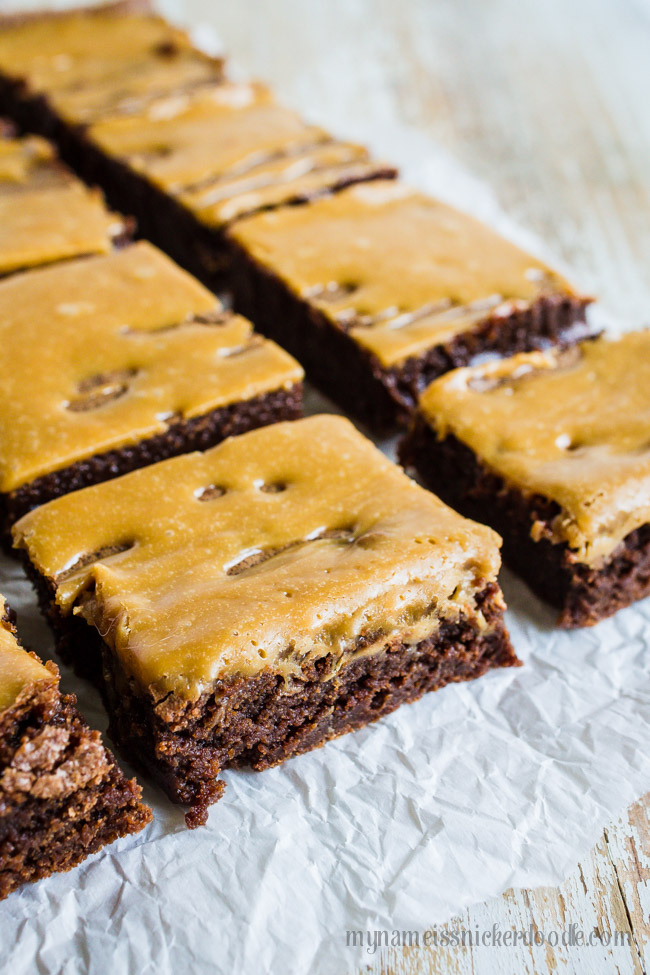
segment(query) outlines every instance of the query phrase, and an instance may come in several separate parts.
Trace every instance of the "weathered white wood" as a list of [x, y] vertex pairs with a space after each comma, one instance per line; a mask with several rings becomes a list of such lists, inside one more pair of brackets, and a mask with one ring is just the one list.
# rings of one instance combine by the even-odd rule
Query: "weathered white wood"
[[[620, 975], [639, 975], [646, 970], [649, 937], [648, 900], [650, 889], [650, 825], [647, 796], [618, 821], [606, 829], [600, 842], [585, 861], [575, 869], [559, 889], [509, 890], [503, 897], [474, 907], [442, 928], [448, 934], [468, 932], [476, 939], [494, 930], [536, 932], [539, 941], [544, 933], [544, 944], [521, 943], [509, 946], [477, 945], [431, 949], [390, 950], [370, 957], [368, 972], [378, 975], [422, 975], [485, 973], [528, 975], [558, 971], [583, 975], [610, 972]], [[588, 939], [592, 931], [599, 938], [593, 946], [580, 945], [579, 938]], [[550, 932], [558, 932], [559, 945], [549, 944]], [[562, 944], [563, 935], [574, 943]]]

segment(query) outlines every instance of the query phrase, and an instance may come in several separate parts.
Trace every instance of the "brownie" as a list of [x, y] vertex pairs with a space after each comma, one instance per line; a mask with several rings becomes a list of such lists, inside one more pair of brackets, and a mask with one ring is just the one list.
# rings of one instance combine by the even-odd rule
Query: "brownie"
[[374, 181], [300, 207], [255, 215], [236, 223], [228, 232], [237, 250], [234, 257], [235, 305], [302, 362], [310, 379], [347, 410], [380, 432], [407, 418], [427, 384], [437, 376], [484, 353], [508, 354], [555, 343], [567, 344], [588, 333], [584, 312], [589, 300], [577, 294], [561, 276], [484, 225], [442, 203], [397, 182]]
[[604, 337], [579, 344], [571, 350], [521, 354], [507, 360], [452, 372], [434, 382], [421, 399], [419, 411], [400, 449], [403, 463], [416, 469], [433, 491], [460, 511], [494, 527], [503, 536], [505, 561], [544, 599], [560, 610], [559, 625], [569, 628], [591, 625], [650, 593], [650, 332], [641, 330], [616, 340]]
[[12, 276], [0, 281], [0, 313], [4, 353], [9, 366], [0, 380], [0, 507], [5, 529], [30, 508], [65, 493], [182, 452], [207, 447], [232, 434], [301, 414], [301, 368], [286, 352], [253, 332], [250, 322], [222, 308], [215, 296], [148, 243], [140, 242], [112, 253], [66, 262]]
[[111, 737], [132, 761], [151, 772], [173, 800], [189, 805], [188, 826], [204, 823], [208, 805], [218, 799], [225, 785], [216, 776], [227, 766], [264, 769], [379, 718], [398, 707], [448, 683], [475, 678], [493, 668], [519, 665], [503, 622], [504, 603], [496, 580], [499, 564], [498, 537], [489, 529], [465, 520], [412, 481], [342, 417], [318, 416], [259, 429], [229, 440], [208, 451], [175, 458], [64, 497], [29, 513], [14, 526], [15, 545], [21, 549], [56, 637], [59, 652], [81, 672], [100, 681], [108, 705]]
[[[112, 14], [91, 17], [79, 13], [20, 26], [0, 24], [0, 106], [29, 129], [54, 137], [63, 156], [87, 181], [100, 184], [113, 205], [136, 216], [142, 235], [153, 241], [209, 286], [217, 289], [227, 285], [231, 254], [224, 228], [247, 213], [303, 202], [357, 182], [396, 175], [393, 167], [371, 159], [363, 147], [340, 140], [275, 102], [268, 89], [260, 84], [230, 82], [198, 72], [194, 59], [204, 57], [184, 43], [154, 58], [149, 49], [146, 71], [134, 52], [130, 66], [120, 57], [121, 72], [117, 78], [103, 66], [79, 52], [109, 21], [111, 42], [121, 33], [130, 35], [132, 17]], [[69, 57], [68, 84], [61, 85], [56, 68], [56, 58]], [[42, 40], [53, 58], [34, 57]]]
[[0, 596], [0, 804], [0, 900], [25, 883], [36, 881], [56, 872], [67, 871], [115, 839], [138, 832], [152, 819], [150, 809], [141, 802], [141, 791], [135, 780], [127, 780], [103, 744], [99, 732], [91, 730], [77, 709], [74, 696], [60, 693], [57, 667], [51, 662], [43, 665], [35, 654], [28, 653], [18, 642], [8, 607]]
[[124, 240], [129, 224], [106, 209], [100, 191], [89, 189], [57, 160], [53, 147], [40, 137], [30, 136], [19, 138], [0, 119], [0, 277], [19, 270], [93, 253], [105, 253]]
[[49, 10], [0, 15], [0, 57], [7, 84], [12, 85], [26, 98], [37, 97], [43, 92], [55, 92], [62, 105], [80, 109], [79, 123], [109, 113], [130, 112], [149, 100], [172, 91], [183, 93], [219, 81], [223, 76], [223, 61], [195, 49], [185, 31], [172, 25], [154, 12], [152, 4], [143, 0], [123, 0], [119, 2], [54, 11]]

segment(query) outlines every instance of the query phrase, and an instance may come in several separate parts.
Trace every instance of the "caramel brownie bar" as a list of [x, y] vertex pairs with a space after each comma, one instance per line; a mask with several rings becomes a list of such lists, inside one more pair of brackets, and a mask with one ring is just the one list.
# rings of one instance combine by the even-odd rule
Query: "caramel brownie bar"
[[209, 446], [228, 436], [260, 425], [301, 415], [301, 368], [288, 354], [252, 331], [249, 321], [222, 309], [215, 296], [148, 243], [141, 242], [117, 251], [17, 274], [0, 281], [0, 339], [8, 366], [0, 379], [0, 508], [6, 525], [31, 508], [61, 494], [181, 452]]
[[257, 326], [298, 357], [315, 383], [345, 408], [379, 430], [411, 412], [420, 393], [433, 378], [481, 353], [509, 354], [551, 343], [568, 343], [587, 333], [585, 314], [586, 299], [576, 294], [566, 280], [529, 254], [471, 218], [398, 182], [374, 181], [300, 207], [259, 214], [238, 222], [228, 233], [238, 251], [235, 257], [235, 300], [241, 312], [251, 314]]
[[0, 88], [6, 102], [16, 106], [18, 119], [29, 129], [39, 110], [39, 102], [46, 92], [55, 97], [65, 114], [81, 125], [101, 115], [134, 111], [153, 98], [173, 91], [181, 94], [219, 81], [223, 74], [222, 62], [195, 49], [185, 32], [173, 26], [154, 13], [149, 3], [127, 1], [55, 12], [49, 10], [28, 14], [0, 15], [0, 61], [3, 78]]
[[[34, 131], [53, 133], [65, 158], [89, 181], [101, 184], [112, 204], [136, 216], [141, 232], [212, 287], [224, 285], [230, 260], [223, 229], [243, 214], [307, 200], [358, 181], [394, 175], [394, 168], [371, 160], [364, 148], [340, 140], [276, 103], [265, 86], [201, 79], [200, 83], [187, 83], [177, 64], [180, 54], [165, 50], [163, 67], [152, 68], [157, 83], [141, 82], [142, 73], [135, 59], [115, 80], [104, 72], [98, 82], [92, 58], [78, 58], [79, 49], [100, 31], [102, 20], [78, 14], [0, 30], [0, 104]], [[56, 59], [70, 56], [76, 85], [63, 87], [57, 82]], [[108, 15], [112, 36], [130, 35], [130, 18]], [[36, 55], [41, 37], [52, 59], [44, 64]]]
[[18, 643], [4, 599], [0, 598], [0, 901], [20, 885], [69, 869], [119, 837], [139, 832], [151, 819], [151, 810], [140, 801], [141, 791], [135, 780], [127, 780], [102, 742], [98, 731], [91, 731], [75, 706], [75, 697], [59, 692], [57, 667], [51, 662], [43, 665], [35, 654], [29, 653]]
[[264, 428], [228, 440], [207, 452], [184, 455], [58, 499], [29, 513], [14, 526], [15, 545], [23, 549], [63, 654], [84, 670], [101, 656], [112, 737], [132, 760], [151, 770], [173, 799], [189, 805], [188, 826], [198, 825], [225, 788], [216, 776], [229, 765], [264, 769], [361, 726], [449, 682], [473, 679], [491, 668], [518, 665], [503, 622], [504, 604], [496, 579], [500, 561], [496, 534], [461, 517], [412, 481], [341, 417], [318, 416]]
[[22, 269], [86, 254], [109, 252], [116, 240], [126, 235], [125, 222], [107, 211], [100, 192], [86, 187], [57, 160], [52, 146], [43, 139], [33, 136], [18, 138], [0, 121], [0, 276]]
[[432, 489], [457, 509], [495, 527], [504, 537], [504, 557], [536, 593], [561, 610], [559, 622], [564, 628], [590, 625], [650, 593], [650, 331], [631, 333], [617, 340], [603, 338], [583, 343], [570, 350], [522, 354], [501, 362], [456, 371], [435, 381], [422, 397], [418, 414], [402, 448], [403, 462], [414, 465]]

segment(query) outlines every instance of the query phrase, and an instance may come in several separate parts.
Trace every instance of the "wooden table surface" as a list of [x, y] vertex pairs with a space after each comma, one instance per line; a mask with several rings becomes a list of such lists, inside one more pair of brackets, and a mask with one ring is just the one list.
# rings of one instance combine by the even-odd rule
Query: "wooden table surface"
[[[576, 270], [580, 283], [602, 299], [614, 314], [640, 324], [650, 320], [650, 0], [238, 0], [186, 0], [175, 6], [191, 21], [212, 22], [241, 71], [270, 81], [284, 100], [307, 112], [312, 118], [349, 135], [378, 127], [386, 132], [388, 146], [392, 127], [406, 124], [432, 138], [493, 189], [503, 209], [519, 223], [542, 236], [552, 251]], [[368, 972], [411, 973], [643, 972], [650, 964], [650, 797], [645, 797], [603, 833], [600, 843], [559, 889], [517, 890], [468, 911], [448, 927], [515, 928], [565, 929], [574, 922], [581, 931], [628, 931], [630, 944], [616, 947], [490, 947], [393, 951], [368, 957]]]

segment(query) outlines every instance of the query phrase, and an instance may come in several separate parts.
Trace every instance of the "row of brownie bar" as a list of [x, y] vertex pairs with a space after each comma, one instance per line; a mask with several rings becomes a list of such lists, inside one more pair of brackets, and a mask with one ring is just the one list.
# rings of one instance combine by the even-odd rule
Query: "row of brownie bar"
[[[112, 736], [126, 755], [153, 774], [173, 798], [190, 806], [188, 825], [204, 822], [207, 806], [221, 795], [220, 769], [245, 763], [261, 769], [377, 718], [429, 690], [517, 662], [503, 623], [503, 601], [496, 580], [499, 562], [496, 536], [462, 519], [412, 483], [343, 420], [323, 417], [288, 425], [273, 422], [299, 415], [302, 372], [296, 362], [274, 344], [255, 335], [246, 319], [223, 310], [214, 296], [149, 244], [125, 242], [125, 223], [64, 169], [43, 139], [5, 132], [0, 144], [0, 328], [8, 367], [0, 384], [0, 463], [5, 531], [18, 519], [13, 532], [56, 634], [59, 656], [100, 684], [108, 702]], [[6, 628], [0, 654], [0, 897], [28, 881], [68, 868], [116, 837], [140, 830], [151, 817], [134, 782], [128, 782], [68, 698], [59, 694], [56, 671], [20, 649]], [[268, 422], [261, 440], [240, 436], [201, 454], [186, 453]], [[258, 639], [235, 640], [244, 619]], [[93, 603], [98, 613], [93, 629], [81, 616]], [[56, 506], [69, 500], [75, 510], [67, 514]], [[112, 575], [118, 604], [106, 591]], [[179, 452], [187, 456], [154, 463]], [[410, 586], [403, 575], [418, 572]]]
[[[108, 211], [99, 192], [88, 189], [57, 159], [51, 145], [38, 136], [17, 137], [10, 124], [0, 126], [0, 327], [6, 366], [0, 386], [0, 425], [3, 532], [7, 541], [10, 525], [20, 514], [48, 498], [177, 452], [212, 444], [233, 433], [301, 413], [301, 370], [289, 355], [254, 333], [248, 321], [223, 309], [217, 299], [151, 245], [129, 243], [130, 222]], [[114, 839], [140, 831], [152, 818], [134, 779], [129, 782], [76, 708], [74, 697], [59, 692], [57, 667], [43, 664], [18, 643], [10, 610], [2, 600], [0, 627], [0, 900], [24, 883], [69, 869]]]
[[0, 108], [28, 129], [53, 138], [65, 159], [90, 183], [99, 183], [113, 206], [136, 217], [142, 233], [215, 291], [226, 286], [234, 292], [235, 307], [300, 360], [312, 380], [348, 411], [381, 431], [411, 413], [418, 395], [433, 378], [483, 352], [512, 353], [575, 340], [586, 334], [585, 309], [588, 302], [562, 276], [478, 222], [396, 181], [394, 167], [373, 160], [363, 148], [340, 140], [277, 103], [265, 85], [224, 79], [223, 66], [193, 48], [185, 34], [151, 13], [146, 3], [127, 2], [43, 18], [8, 22], [0, 33]]
[[[585, 299], [556, 273], [480, 224], [394, 180], [394, 170], [369, 158], [364, 149], [338, 140], [278, 105], [264, 85], [231, 83], [224, 78], [223, 65], [193, 48], [186, 35], [153, 15], [146, 3], [115, 5], [9, 26], [0, 39], [0, 67], [5, 103], [22, 122], [53, 134], [67, 157], [86, 178], [99, 181], [117, 206], [136, 214], [145, 232], [213, 287], [226, 283], [234, 292], [236, 306], [301, 361], [311, 379], [349, 411], [380, 431], [410, 416], [423, 390], [438, 376], [487, 352], [507, 355], [546, 346], [566, 346], [586, 336]], [[515, 480], [510, 464], [509, 482], [517, 495], [505, 516], [496, 514], [494, 499], [499, 469], [492, 458], [493, 483], [483, 506], [467, 506], [459, 492], [437, 484], [444, 496], [485, 519], [506, 534], [506, 557], [540, 593], [560, 608], [565, 626], [594, 622], [645, 592], [646, 558], [644, 535], [618, 539], [605, 556], [576, 551], [567, 537], [547, 526], [529, 558], [530, 536], [557, 517], [561, 491], [549, 494], [545, 477]], [[623, 540], [636, 566], [608, 562]], [[571, 480], [585, 453], [571, 448], [564, 475]], [[483, 475], [490, 466], [478, 443], [474, 452]], [[102, 46], [89, 57], [87, 40], [101, 34]], [[586, 492], [597, 490], [598, 471], [595, 466]], [[637, 506], [637, 520], [628, 534], [644, 529]], [[515, 502], [520, 518], [512, 520]]]
[[[191, 805], [190, 824], [198, 823], [222, 789], [215, 775], [230, 763], [267, 767], [376, 717], [432, 688], [516, 662], [503, 626], [495, 537], [459, 518], [404, 478], [341, 420], [319, 418], [246, 435], [203, 455], [169, 461], [53, 502], [22, 519], [15, 531], [66, 657], [98, 676], [102, 657], [113, 736], [130, 756], [154, 773], [173, 797]], [[267, 91], [210, 77], [181, 84], [179, 76], [208, 69], [183, 36], [149, 14], [127, 18], [133, 46], [121, 56], [126, 21], [113, 9], [10, 29], [11, 45], [0, 49], [8, 104], [23, 121], [51, 131], [79, 170], [100, 180], [122, 207], [127, 193], [150, 234], [210, 282], [232, 281], [238, 306], [252, 309], [263, 328], [297, 353], [317, 381], [352, 411], [382, 427], [410, 412], [429, 380], [483, 351], [511, 352], [581, 336], [585, 304], [558, 275], [477, 223], [391, 180], [356, 147], [346, 147], [275, 106]], [[572, 360], [552, 351], [442, 377], [425, 395], [402, 454], [453, 504], [504, 528], [507, 555], [515, 561], [519, 541], [531, 580], [546, 579], [546, 593], [563, 604], [565, 624], [589, 623], [648, 590], [647, 512], [641, 503], [602, 538], [632, 476], [647, 498], [643, 429], [649, 425], [637, 350], [626, 340], [614, 347], [619, 370], [608, 369], [613, 347], [600, 341], [582, 345]], [[140, 369], [124, 366], [78, 382], [77, 396], [91, 412], [128, 398]], [[532, 404], [524, 439], [537, 436], [547, 496], [505, 490], [532, 467], [517, 463], [529, 444], [512, 444], [520, 401]], [[629, 478], [613, 475], [598, 518], [588, 518], [590, 484], [576, 483], [575, 464], [586, 455], [594, 482], [613, 466], [612, 449], [623, 443]], [[608, 390], [607, 410], [635, 410], [639, 420], [633, 431], [575, 424], [565, 432], [572, 408], [593, 409]], [[73, 484], [58, 484], [53, 495], [121, 472], [121, 447], [101, 475], [82, 469]], [[38, 72], [7, 79], [7, 49], [23, 69], [40, 35]], [[483, 440], [471, 436], [486, 419], [503, 434], [480, 467]], [[539, 417], [548, 377], [559, 384], [558, 412]], [[100, 25], [103, 48], [95, 59], [74, 56]], [[41, 52], [49, 37], [62, 84], [55, 83]], [[102, 635], [91, 649], [88, 622]], [[636, 368], [632, 399], [624, 377]], [[83, 309], [84, 295], [65, 305]]]
[[[0, 327], [9, 368], [0, 384], [0, 458], [6, 531], [16, 521], [14, 536], [56, 635], [59, 656], [100, 684], [108, 702], [111, 735], [128, 757], [154, 775], [174, 799], [190, 806], [188, 825], [198, 825], [224, 788], [217, 773], [229, 766], [267, 767], [381, 716], [427, 691], [517, 662], [504, 626], [496, 536], [465, 521], [407, 478], [343, 419], [322, 417], [286, 425], [272, 422], [299, 415], [301, 370], [286, 353], [252, 333], [249, 322], [222, 309], [213, 296], [148, 243], [114, 245], [114, 228], [125, 226], [59, 164], [43, 140], [6, 134], [0, 146], [6, 165], [0, 173], [0, 264]], [[68, 699], [60, 696], [53, 666], [45, 668], [7, 637], [10, 645], [0, 659], [2, 758], [0, 764], [0, 893], [75, 864], [113, 838], [142, 828], [150, 817], [133, 782], [128, 783]], [[274, 425], [200, 453], [186, 453], [266, 422]], [[175, 452], [187, 455], [155, 464]]]

